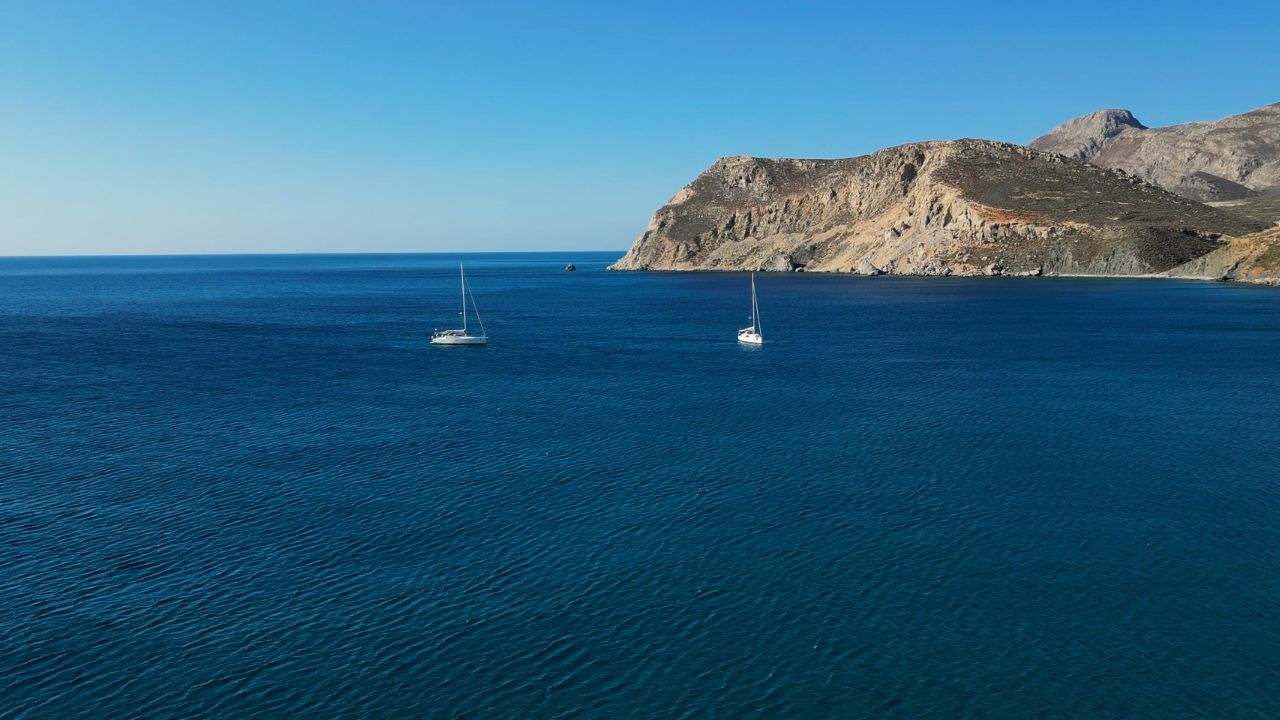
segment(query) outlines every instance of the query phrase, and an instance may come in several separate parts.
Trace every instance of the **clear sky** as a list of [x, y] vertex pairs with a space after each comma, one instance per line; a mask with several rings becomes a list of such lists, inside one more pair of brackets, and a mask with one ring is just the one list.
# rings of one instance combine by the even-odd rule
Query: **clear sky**
[[322, 2], [0, 2], [0, 254], [53, 254], [624, 249], [643, 230], [651, 212], [720, 155], [843, 157], [915, 140], [978, 137], [1024, 142], [1066, 119], [1102, 107], [1128, 107], [1147, 125], [1214, 119], [1280, 100], [1280, 2], [1075, 2], [1071, 3], [855, 2]]

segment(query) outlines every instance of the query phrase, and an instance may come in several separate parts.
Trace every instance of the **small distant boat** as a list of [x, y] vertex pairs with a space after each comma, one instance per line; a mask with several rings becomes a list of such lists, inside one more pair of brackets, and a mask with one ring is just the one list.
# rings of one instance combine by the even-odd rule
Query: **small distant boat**
[[[481, 318], [473, 297], [467, 287], [463, 267], [460, 263], [460, 274], [462, 309], [461, 313], [463, 322], [461, 329], [450, 329], [432, 332], [431, 344], [442, 345], [487, 345], [487, 338]], [[475, 313], [477, 321], [480, 326], [480, 332], [477, 336], [468, 330], [467, 316], [467, 299], [471, 298], [471, 308]]]
[[751, 326], [739, 330], [737, 338], [740, 343], [755, 345], [762, 345], [764, 341], [762, 333], [762, 325], [760, 321], [759, 314], [756, 288], [754, 280], [754, 272], [751, 276], [752, 303]]
[[570, 272], [576, 271], [576, 266], [574, 263], [570, 263], [565, 266], [565, 271]]

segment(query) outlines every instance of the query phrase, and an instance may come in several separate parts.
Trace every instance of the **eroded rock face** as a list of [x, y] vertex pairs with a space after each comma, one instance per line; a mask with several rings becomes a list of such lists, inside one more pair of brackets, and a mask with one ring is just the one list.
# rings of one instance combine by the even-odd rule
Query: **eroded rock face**
[[1235, 281], [1280, 286], [1280, 228], [1239, 238], [1229, 238], [1227, 242], [1212, 252], [1173, 269], [1166, 274], [1171, 277]]
[[1151, 274], [1167, 272], [1228, 245], [1229, 239], [1263, 230], [1263, 224], [1174, 195], [1125, 172], [1100, 168], [1068, 157], [990, 141], [966, 140], [903, 145], [865, 156], [838, 160], [802, 160], [735, 157], [720, 159], [655, 213], [648, 229], [613, 269], [817, 271], [925, 275]]
[[1102, 110], [1068, 121], [1030, 143], [1031, 148], [1060, 153], [1105, 167], [1123, 169], [1182, 196], [1206, 202], [1236, 200], [1247, 197], [1250, 193], [1280, 188], [1280, 102], [1246, 113], [1211, 122], [1198, 122], [1159, 128], [1145, 128], [1128, 110]]

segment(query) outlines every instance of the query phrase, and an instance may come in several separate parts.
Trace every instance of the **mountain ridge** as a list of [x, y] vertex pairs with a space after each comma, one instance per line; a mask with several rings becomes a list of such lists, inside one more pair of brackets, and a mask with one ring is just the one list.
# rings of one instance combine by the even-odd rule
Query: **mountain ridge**
[[[719, 159], [654, 214], [647, 229], [613, 269], [810, 271], [923, 275], [1144, 275], [1176, 273], [1178, 268], [1231, 246], [1234, 238], [1250, 236], [1265, 229], [1265, 223], [1177, 196], [1122, 170], [1101, 168], [1066, 156], [993, 141], [969, 139], [912, 143], [858, 157], [832, 160], [777, 159], [731, 156]], [[1244, 268], [1231, 266], [1206, 262], [1196, 270], [1206, 277], [1225, 277]], [[1268, 281], [1268, 274], [1250, 281]]]
[[1028, 146], [1034, 149], [1061, 153], [1105, 167], [1122, 169], [1185, 197], [1205, 202], [1236, 201], [1270, 191], [1280, 192], [1280, 102], [1209, 122], [1193, 122], [1154, 128], [1143, 126], [1129, 110], [1100, 110], [1069, 120], [1030, 142]]

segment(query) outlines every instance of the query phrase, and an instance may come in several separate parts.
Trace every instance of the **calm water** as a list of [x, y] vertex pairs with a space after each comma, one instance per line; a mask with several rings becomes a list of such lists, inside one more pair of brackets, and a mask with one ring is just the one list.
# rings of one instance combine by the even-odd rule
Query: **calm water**
[[605, 274], [611, 254], [467, 256], [470, 277], [493, 342], [486, 348], [429, 348], [427, 334], [456, 318], [456, 256], [0, 259], [0, 718], [341, 717], [345, 718], [1276, 717], [1280, 709], [1280, 291], [1213, 284], [1132, 280], [986, 280], [763, 276], [758, 280], [767, 346], [744, 350], [733, 339], [750, 306], [745, 274]]

